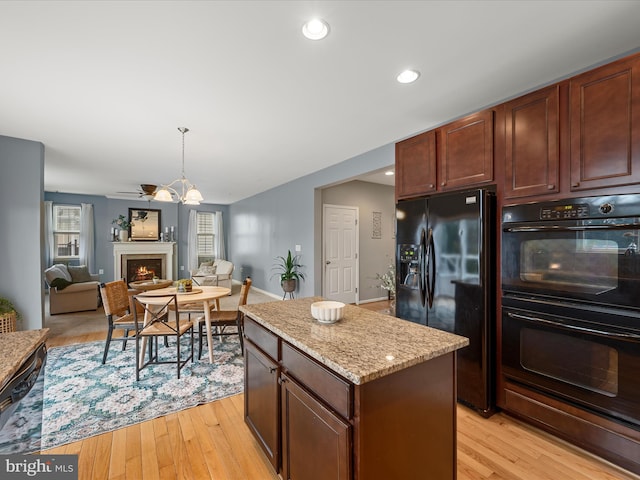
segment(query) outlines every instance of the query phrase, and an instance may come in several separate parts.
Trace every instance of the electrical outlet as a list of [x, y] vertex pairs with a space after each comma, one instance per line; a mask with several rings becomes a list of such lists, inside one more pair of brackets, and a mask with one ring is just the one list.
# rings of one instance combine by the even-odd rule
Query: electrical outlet
[[101, 275], [104, 274], [104, 269], [99, 269], [98, 273]]
[[297, 252], [301, 252], [301, 245], [297, 244], [296, 246], [295, 244], [295, 251]]
[[182, 271], [184, 271], [184, 267], [182, 264], [180, 267], [181, 272]]

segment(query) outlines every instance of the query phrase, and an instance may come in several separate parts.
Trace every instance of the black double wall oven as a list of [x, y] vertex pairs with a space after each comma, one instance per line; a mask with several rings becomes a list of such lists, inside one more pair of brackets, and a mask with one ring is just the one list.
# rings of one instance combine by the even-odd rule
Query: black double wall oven
[[559, 201], [534, 203], [504, 207], [502, 218], [502, 365], [505, 378], [640, 430], [640, 253], [637, 248], [640, 232], [640, 195], [617, 195], [602, 197], [585, 197]]

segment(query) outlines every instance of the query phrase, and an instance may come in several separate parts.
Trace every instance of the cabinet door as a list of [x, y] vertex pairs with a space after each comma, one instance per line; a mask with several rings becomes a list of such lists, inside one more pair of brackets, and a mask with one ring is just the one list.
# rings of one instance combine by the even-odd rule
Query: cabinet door
[[506, 160], [505, 171], [505, 198], [512, 198], [559, 192], [559, 84], [505, 103]]
[[265, 355], [249, 341], [245, 340], [245, 390], [244, 394], [245, 408], [245, 421], [277, 472], [279, 468], [279, 426], [280, 422], [279, 411], [279, 387], [278, 383], [279, 369], [277, 364], [270, 358]]
[[436, 188], [436, 148], [435, 131], [430, 131], [402, 141], [396, 144], [396, 198], [410, 198], [434, 192]]
[[439, 190], [446, 190], [485, 183], [493, 180], [493, 147], [494, 131], [493, 110], [485, 110], [451, 123], [438, 129], [438, 168]]
[[351, 458], [352, 447], [351, 438], [351, 426], [326, 408], [289, 377], [283, 374], [281, 378], [282, 388], [282, 472], [284, 480], [347, 480], [352, 477]]
[[636, 56], [630, 59], [621, 60], [578, 76], [570, 80], [571, 191], [626, 185], [640, 181], [640, 57]]

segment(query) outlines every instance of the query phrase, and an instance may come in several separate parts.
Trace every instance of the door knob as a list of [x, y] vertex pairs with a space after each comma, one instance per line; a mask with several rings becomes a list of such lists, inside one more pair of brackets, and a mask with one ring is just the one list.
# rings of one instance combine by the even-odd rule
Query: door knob
[[331, 263], [331, 261], [327, 261], [325, 262], [327, 265]]

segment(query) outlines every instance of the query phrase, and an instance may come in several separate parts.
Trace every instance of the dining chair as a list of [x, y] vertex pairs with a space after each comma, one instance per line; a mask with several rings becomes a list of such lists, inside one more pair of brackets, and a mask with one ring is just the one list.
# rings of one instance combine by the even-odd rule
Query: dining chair
[[[243, 337], [244, 314], [240, 311], [239, 307], [246, 304], [250, 287], [253, 281], [248, 276], [243, 282], [240, 293], [238, 308], [231, 310], [214, 310], [210, 312], [210, 326], [216, 329], [215, 335], [221, 336], [226, 335], [238, 335], [240, 340], [241, 352], [244, 352]], [[204, 330], [206, 326], [204, 320], [199, 323], [199, 343], [198, 358], [200, 360], [203, 346], [203, 337], [206, 338]], [[234, 331], [225, 331], [227, 327], [235, 327]]]
[[[123, 342], [122, 350], [125, 350], [128, 339], [133, 339], [128, 333], [136, 331], [134, 317], [131, 311], [131, 306], [128, 288], [124, 280], [118, 280], [100, 284], [99, 288], [105, 313], [108, 321], [108, 330], [102, 362], [105, 365], [110, 345], [112, 340]], [[113, 338], [113, 332], [116, 329], [124, 330], [124, 336]]]
[[[158, 295], [146, 295], [142, 294], [133, 296], [134, 303], [133, 307], [136, 336], [136, 381], [139, 381], [139, 374], [141, 370], [150, 365], [159, 364], [176, 364], [177, 372], [177, 377], [179, 380], [181, 370], [189, 360], [193, 361], [194, 353], [194, 342], [193, 321], [187, 318], [180, 318], [180, 312], [176, 294]], [[158, 337], [175, 338], [175, 358], [169, 353], [170, 347], [160, 352], [158, 348]], [[189, 339], [190, 354], [183, 358], [181, 351], [181, 340], [186, 334], [190, 334]], [[147, 338], [148, 358], [145, 362], [140, 355], [140, 340]]]

